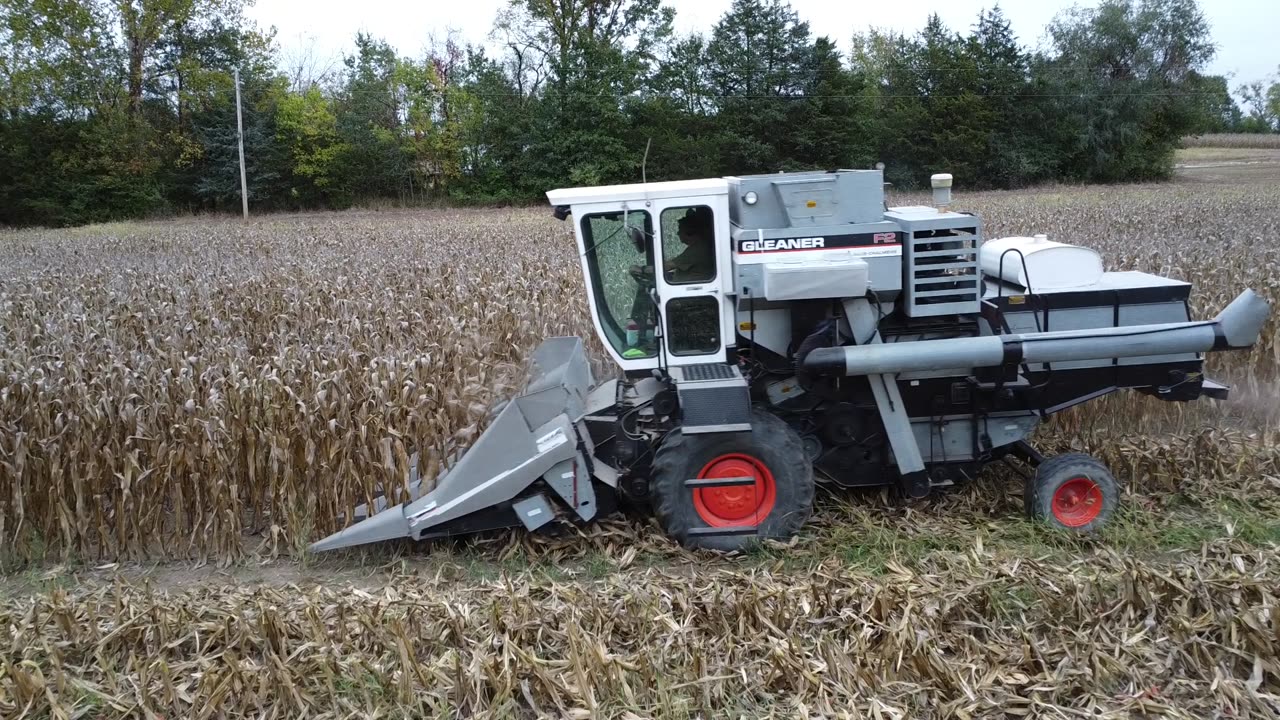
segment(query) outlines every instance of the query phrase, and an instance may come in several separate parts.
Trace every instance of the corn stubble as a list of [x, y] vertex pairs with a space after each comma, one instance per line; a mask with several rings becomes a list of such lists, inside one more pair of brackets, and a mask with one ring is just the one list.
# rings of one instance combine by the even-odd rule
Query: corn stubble
[[[546, 568], [594, 554], [621, 571], [591, 583], [557, 572], [503, 572], [497, 581], [410, 574], [373, 589], [207, 587], [162, 591], [125, 583], [0, 602], [0, 716], [211, 717], [492, 716], [496, 717], [923, 716], [1272, 716], [1279, 712], [1280, 574], [1273, 547], [1237, 539], [1209, 540], [1198, 553], [1139, 559], [1102, 541], [1065, 563], [1030, 548], [1000, 553], [970, 539], [1017, 520], [1018, 485], [991, 478], [908, 510], [867, 496], [820, 501], [809, 535], [794, 549], [813, 561], [807, 568], [716, 567], [676, 549], [643, 521], [611, 520], [551, 543], [512, 536], [465, 549], [461, 564], [518, 548]], [[492, 404], [517, 390], [525, 357], [545, 335], [582, 334], [600, 363], [569, 226], [537, 210], [314, 215], [240, 222], [190, 221], [0, 235], [0, 558], [9, 568], [38, 562], [197, 559], [229, 564], [249, 558], [291, 556], [386, 483], [402, 493], [415, 457], [429, 477], [483, 430]], [[1280, 306], [1280, 192], [1271, 184], [1217, 187], [1176, 185], [958, 195], [958, 208], [983, 212], [988, 236], [1040, 232], [1100, 249], [1110, 269], [1141, 269], [1192, 281], [1194, 315], [1212, 316], [1246, 285]], [[1038, 437], [1044, 450], [1085, 449], [1103, 455], [1127, 486], [1129, 504], [1158, 510], [1171, 495], [1280, 509], [1280, 335], [1274, 314], [1253, 351], [1209, 356], [1210, 374], [1235, 385], [1230, 403], [1167, 404], [1125, 393], [1057, 417]], [[890, 562], [875, 572], [848, 565], [864, 531], [931, 548], [939, 536], [963, 547]]]
[[524, 576], [466, 586], [430, 577], [403, 576], [379, 590], [215, 587], [168, 594], [120, 584], [73, 595], [58, 591], [0, 609], [8, 637], [0, 677], [0, 715], [14, 718], [35, 707], [46, 717], [70, 717], [77, 709], [105, 717], [585, 717], [613, 718], [770, 717], [1129, 717], [1146, 714], [1181, 717], [1265, 717], [1277, 711], [1274, 676], [1277, 564], [1273, 553], [1247, 550], [1222, 542], [1185, 561], [1149, 564], [1109, 554], [1065, 566], [1033, 560], [997, 560], [980, 548], [942, 563], [890, 567], [884, 576], [870, 577], [827, 563], [800, 577], [769, 572], [637, 570], [596, 583], [530, 582]]

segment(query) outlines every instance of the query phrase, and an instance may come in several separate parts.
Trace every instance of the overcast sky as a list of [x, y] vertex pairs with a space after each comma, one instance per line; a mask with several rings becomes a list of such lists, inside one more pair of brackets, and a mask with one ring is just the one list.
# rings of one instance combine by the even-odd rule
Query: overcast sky
[[[259, 0], [248, 12], [264, 29], [274, 25], [284, 57], [310, 51], [339, 63], [342, 53], [351, 51], [354, 35], [359, 29], [388, 41], [404, 55], [419, 56], [431, 35], [443, 39], [452, 29], [465, 41], [484, 45], [496, 13], [506, 0]], [[792, 6], [816, 35], [827, 35], [847, 49], [850, 36], [871, 26], [911, 32], [923, 27], [929, 12], [937, 12], [952, 29], [969, 29], [981, 8], [991, 6], [994, 0], [791, 0]], [[1201, 0], [1218, 50], [1209, 72], [1232, 75], [1231, 86], [1272, 75], [1280, 64], [1280, 50], [1276, 36], [1280, 29], [1280, 0]], [[1068, 0], [1004, 0], [1000, 4], [1023, 45], [1034, 47], [1041, 41], [1044, 27], [1057, 12], [1074, 4]], [[732, 0], [665, 0], [676, 9], [677, 32], [707, 32], [730, 5]], [[1079, 5], [1094, 6], [1098, 0], [1080, 0]]]

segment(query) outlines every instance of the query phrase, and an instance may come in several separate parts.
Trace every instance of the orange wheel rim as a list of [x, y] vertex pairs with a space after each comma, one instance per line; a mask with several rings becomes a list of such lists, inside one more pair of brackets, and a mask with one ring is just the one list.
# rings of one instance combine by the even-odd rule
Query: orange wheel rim
[[1052, 501], [1051, 510], [1054, 516], [1059, 522], [1068, 527], [1083, 527], [1098, 517], [1102, 510], [1104, 499], [1100, 487], [1091, 479], [1082, 476], [1073, 478], [1064, 483], [1055, 491]]
[[776, 485], [772, 474], [764, 463], [751, 455], [739, 453], [720, 455], [707, 463], [698, 474], [698, 479], [754, 478], [754, 484], [697, 489], [694, 493], [694, 504], [699, 517], [711, 527], [753, 527], [759, 525], [771, 512], [776, 502]]

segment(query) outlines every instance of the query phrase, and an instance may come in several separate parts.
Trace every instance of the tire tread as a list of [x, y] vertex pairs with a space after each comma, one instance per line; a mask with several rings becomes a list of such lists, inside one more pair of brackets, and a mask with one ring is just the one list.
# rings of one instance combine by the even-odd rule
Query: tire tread
[[[1053, 456], [1041, 463], [1027, 480], [1024, 492], [1024, 509], [1030, 518], [1048, 523], [1056, 527], [1079, 532], [1091, 532], [1106, 524], [1115, 510], [1119, 500], [1121, 485], [1104, 462], [1089, 454], [1077, 452], [1070, 452]], [[1070, 468], [1082, 466], [1091, 471], [1088, 476], [1100, 485], [1105, 503], [1102, 513], [1087, 525], [1081, 528], [1068, 528], [1058, 523], [1049, 512], [1043, 511], [1047, 498], [1051, 503], [1052, 493], [1057, 487], [1050, 487], [1054, 478], [1073, 472]]]
[[[650, 495], [654, 514], [663, 530], [685, 547], [723, 548], [727, 545], [745, 544], [757, 536], [742, 536], [739, 544], [724, 538], [690, 538], [689, 531], [694, 527], [683, 520], [687, 515], [684, 511], [691, 502], [691, 495], [683, 486], [683, 469], [695, 444], [713, 436], [687, 436], [677, 428], [667, 435], [657, 450], [652, 465], [652, 482]], [[752, 411], [752, 434], [764, 433], [784, 458], [791, 458], [805, 469], [800, 482], [793, 485], [793, 505], [802, 510], [774, 518], [775, 528], [769, 537], [789, 537], [798, 533], [811, 515], [815, 491], [812, 469], [798, 433], [783, 421], [768, 413]], [[770, 468], [777, 479], [779, 470]]]

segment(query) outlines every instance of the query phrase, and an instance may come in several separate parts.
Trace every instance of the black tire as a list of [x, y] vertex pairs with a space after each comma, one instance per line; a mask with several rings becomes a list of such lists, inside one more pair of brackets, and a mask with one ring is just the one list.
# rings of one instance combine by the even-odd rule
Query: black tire
[[[797, 534], [811, 515], [814, 495], [813, 471], [799, 435], [783, 421], [767, 413], [753, 410], [750, 432], [685, 435], [678, 429], [668, 434], [657, 451], [653, 462], [650, 495], [655, 515], [664, 531], [687, 549], [741, 550], [762, 539], [785, 540]], [[748, 456], [761, 463], [773, 479], [774, 501], [771, 509], [761, 518], [750, 517], [741, 525], [754, 524], [757, 533], [738, 535], [704, 535], [690, 534], [691, 529], [712, 527], [695, 504], [694, 491], [685, 486], [685, 480], [697, 478], [704, 467], [724, 455]]]
[[1076, 533], [1092, 533], [1104, 526], [1118, 509], [1120, 498], [1120, 487], [1114, 476], [1103, 462], [1089, 455], [1081, 453], [1065, 453], [1045, 460], [1027, 480], [1024, 492], [1024, 506], [1029, 517], [1052, 527]]

